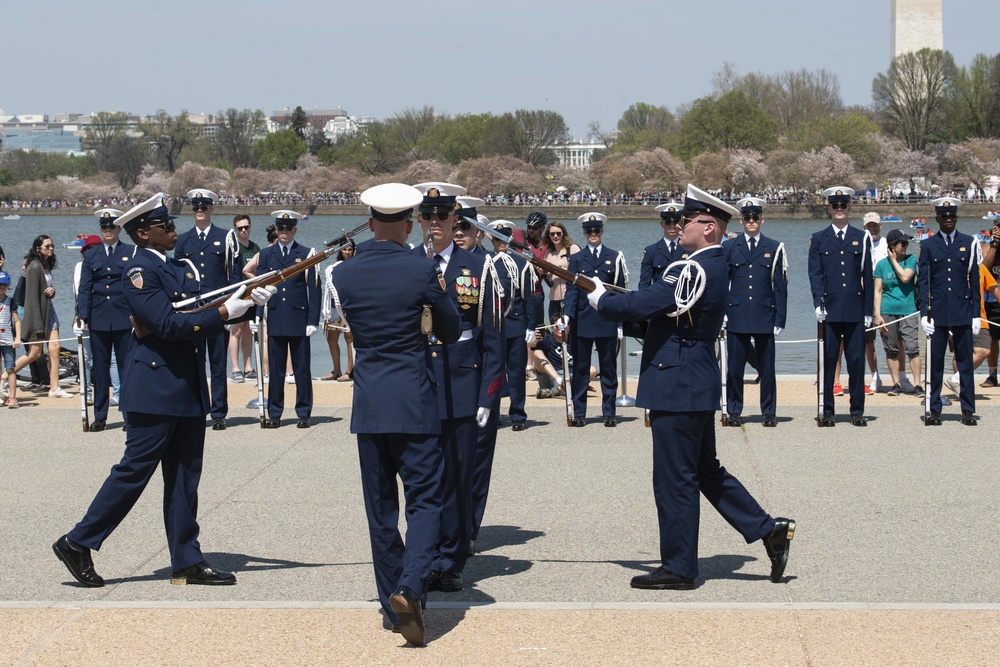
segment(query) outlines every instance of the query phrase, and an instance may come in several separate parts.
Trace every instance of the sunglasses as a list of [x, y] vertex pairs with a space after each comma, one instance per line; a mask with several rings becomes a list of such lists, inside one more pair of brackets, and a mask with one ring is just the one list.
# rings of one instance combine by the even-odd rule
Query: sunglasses
[[681, 218], [671, 218], [669, 219], [661, 218], [661, 222], [666, 225], [681, 225]]
[[192, 205], [192, 212], [207, 212], [211, 206], [202, 204], [200, 205]]
[[957, 220], [958, 216], [957, 217], [957, 213], [947, 213], [937, 216], [944, 220]]
[[750, 214], [748, 215], [744, 215], [741, 219], [745, 222], [758, 222], [762, 219], [760, 214]]
[[848, 202], [835, 202], [829, 204], [832, 209], [837, 210], [843, 210], [848, 208], [849, 204]]
[[680, 226], [683, 228], [688, 225], [693, 223], [706, 224], [715, 223], [715, 220], [711, 218], [708, 219], [696, 218], [683, 219]]
[[100, 223], [100, 227], [102, 230], [109, 229], [113, 229], [117, 225], [113, 222], [109, 221], [101, 221]]
[[549, 234], [550, 237], [559, 236], [563, 236], [563, 232], [561, 231], [550, 231]]
[[603, 233], [603, 229], [599, 227], [587, 227], [583, 230], [586, 235], [598, 235]]
[[459, 221], [457, 224], [457, 229], [463, 232], [469, 232], [472, 227], [471, 223], [464, 221]]
[[275, 223], [275, 229], [279, 231], [288, 231], [293, 229], [297, 226], [294, 224], [281, 222]]
[[420, 215], [421, 219], [425, 221], [430, 221], [435, 218], [440, 221], [446, 221], [450, 217], [451, 213], [450, 211], [437, 211], [432, 213], [430, 212], [421, 212]]
[[238, 231], [247, 231], [250, 229], [250, 225], [246, 225], [244, 226], [237, 226], [236, 229]]
[[151, 228], [156, 227], [162, 227], [165, 232], [170, 232], [176, 230], [176, 223], [172, 220], [165, 220], [161, 221], [147, 224], [147, 227]]

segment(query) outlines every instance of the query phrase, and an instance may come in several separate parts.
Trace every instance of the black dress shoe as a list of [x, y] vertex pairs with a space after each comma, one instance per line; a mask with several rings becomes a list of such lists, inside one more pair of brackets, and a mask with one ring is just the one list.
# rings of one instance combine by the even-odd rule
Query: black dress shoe
[[236, 585], [236, 578], [234, 574], [216, 569], [204, 562], [186, 567], [171, 574], [171, 584], [178, 585]]
[[770, 578], [773, 583], [779, 583], [787, 564], [790, 547], [790, 542], [794, 536], [795, 524], [794, 520], [780, 517], [775, 519], [775, 527], [769, 535], [763, 538], [764, 547], [771, 562], [771, 569]]
[[604, 423], [604, 427], [617, 427], [617, 422], [616, 417], [606, 417]]
[[819, 425], [822, 427], [835, 427], [835, 419], [833, 413], [824, 413]]
[[525, 430], [525, 423], [523, 422], [513, 422], [512, 425], [512, 431], [521, 431]]
[[212, 430], [219, 431], [226, 430], [227, 426], [226, 422], [224, 418], [213, 418], [212, 423]]
[[667, 590], [690, 590], [696, 588], [695, 580], [678, 576], [667, 570], [661, 566], [655, 570], [645, 575], [639, 575], [632, 578], [630, 584], [632, 588], [644, 589]]
[[572, 420], [572, 426], [575, 427], [584, 427], [585, 425], [585, 420], [582, 418], [576, 418]]
[[90, 549], [76, 544], [65, 535], [57, 540], [52, 547], [55, 554], [65, 565], [74, 578], [83, 585], [89, 587], [104, 587], [104, 580], [95, 572]]
[[740, 415], [731, 414], [727, 416], [727, 426], [732, 427], [741, 427], [743, 424], [743, 422]]
[[464, 587], [464, 582], [461, 574], [452, 572], [442, 571], [438, 581], [438, 588], [436, 589], [442, 592], [456, 592], [462, 590]]
[[777, 427], [777, 418], [773, 415], [764, 415], [762, 422], [763, 427]]
[[859, 427], [867, 427], [867, 421], [865, 417], [861, 415], [851, 415], [851, 425]]
[[280, 419], [265, 419], [265, 428], [270, 429], [275, 429], [279, 428], [280, 424]]
[[106, 420], [96, 420], [89, 425], [89, 431], [96, 432], [104, 431], [106, 428]]
[[925, 426], [938, 426], [942, 425], [942, 418], [940, 413], [931, 413], [925, 417]]
[[304, 429], [310, 428], [310, 418], [300, 418], [297, 423], [297, 428]]
[[440, 586], [441, 572], [436, 570], [430, 572], [428, 576], [427, 587], [427, 591], [436, 591], [440, 590]]
[[971, 412], [963, 411], [961, 418], [961, 424], [968, 426], [976, 426], [977, 422], [973, 413]]
[[398, 627], [400, 633], [407, 641], [415, 646], [422, 646], [425, 642], [425, 629], [422, 611], [422, 604], [420, 598], [408, 586], [401, 586], [390, 596], [389, 601], [391, 607], [396, 613], [399, 619]]

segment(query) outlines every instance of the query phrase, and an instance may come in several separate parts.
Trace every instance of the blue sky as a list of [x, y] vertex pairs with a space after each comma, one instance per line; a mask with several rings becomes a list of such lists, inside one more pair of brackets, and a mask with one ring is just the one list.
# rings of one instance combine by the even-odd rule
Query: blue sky
[[[887, 67], [889, 59], [889, 1], [840, 0], [834, 4], [788, 0], [677, 2], [514, 0], [490, 4], [455, 0], [421, 3], [392, 0], [345, 3], [315, 0], [197, 2], [190, 0], [142, 3], [100, 0], [90, 5], [57, 0], [48, 4], [19, 3], [5, 8], [0, 106], [7, 114], [118, 111], [146, 114], [162, 108], [170, 112], [214, 113], [226, 107], [261, 108], [267, 113], [286, 107], [344, 107], [350, 114], [385, 117], [406, 108], [428, 105], [448, 114], [511, 111], [519, 108], [550, 109], [563, 114], [572, 133], [582, 139], [591, 120], [609, 130], [629, 105], [640, 101], [672, 108], [712, 92], [712, 75], [729, 61], [742, 73], [826, 68], [838, 75], [846, 104], [869, 104], [872, 78]], [[944, 5], [944, 45], [962, 66], [977, 53], [995, 54], [1000, 46], [1000, 11], [987, 0], [951, 0]]]

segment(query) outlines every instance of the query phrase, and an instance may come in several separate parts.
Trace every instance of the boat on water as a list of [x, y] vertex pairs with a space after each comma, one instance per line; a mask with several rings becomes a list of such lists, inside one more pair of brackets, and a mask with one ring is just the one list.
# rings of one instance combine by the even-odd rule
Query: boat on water
[[925, 228], [925, 224], [926, 222], [925, 218], [912, 218], [910, 224], [911, 228], [916, 229], [921, 229]]
[[987, 215], [983, 216], [982, 215], [982, 219], [987, 220], [993, 220], [997, 219], [998, 215], [998, 211], [996, 211], [991, 210], [987, 212]]
[[933, 232], [930, 232], [924, 227], [920, 227], [915, 229], [914, 240], [920, 241], [929, 238]]
[[11, 214], [4, 216], [3, 220], [18, 220], [22, 217], [18, 214]]
[[76, 238], [73, 242], [69, 243], [63, 243], [62, 246], [67, 249], [74, 248], [78, 248], [82, 247], [85, 243], [88, 235], [82, 234], [78, 234]]
[[893, 213], [888, 214], [890, 215], [880, 217], [882, 223], [893, 222], [900, 222], [903, 220], [899, 216]]

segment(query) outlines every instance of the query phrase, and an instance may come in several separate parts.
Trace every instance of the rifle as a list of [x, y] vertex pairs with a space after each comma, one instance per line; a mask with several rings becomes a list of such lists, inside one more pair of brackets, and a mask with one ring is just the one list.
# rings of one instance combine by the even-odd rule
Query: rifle
[[718, 338], [719, 346], [719, 351], [721, 382], [722, 391], [721, 392], [721, 426], [728, 426], [727, 382], [728, 362], [728, 353], [725, 326], [720, 331]]
[[254, 359], [256, 370], [256, 381], [258, 408], [260, 425], [261, 429], [266, 428], [265, 403], [263, 388], [263, 380], [266, 370], [262, 365], [263, 353], [263, 332], [261, 328], [265, 325], [262, 317], [257, 316], [255, 320], [256, 325], [255, 330], [252, 334]]
[[[369, 227], [368, 221], [353, 230], [324, 244], [326, 248], [312, 256], [287, 268], [266, 273], [253, 279], [249, 279], [211, 292], [212, 296], [219, 293], [224, 292], [220, 297], [208, 303], [203, 304], [189, 310], [177, 310], [181, 313], [196, 313], [223, 306], [230, 297], [229, 292], [233, 291], [241, 286], [245, 285], [247, 295], [256, 287], [275, 286], [317, 265], [329, 257], [337, 253], [351, 242], [351, 238]], [[141, 339], [150, 334], [150, 331], [134, 314], [130, 316], [137, 339]], [[181, 302], [185, 305], [192, 305], [191, 300], [175, 303], [175, 310]]]
[[[932, 336], [925, 336], [926, 340], [926, 356], [925, 379], [924, 392], [925, 390], [924, 402], [925, 408], [924, 425], [929, 427], [930, 423], [931, 408], [930, 405], [932, 368], [933, 364], [932, 355]], [[930, 291], [928, 289], [928, 297], [927, 320], [932, 323], [932, 316]]]
[[82, 427], [84, 433], [89, 432], [89, 412], [87, 404], [88, 382], [87, 377], [85, 353], [82, 333], [77, 335], [78, 350], [77, 351], [78, 372], [80, 383], [81, 411]]

